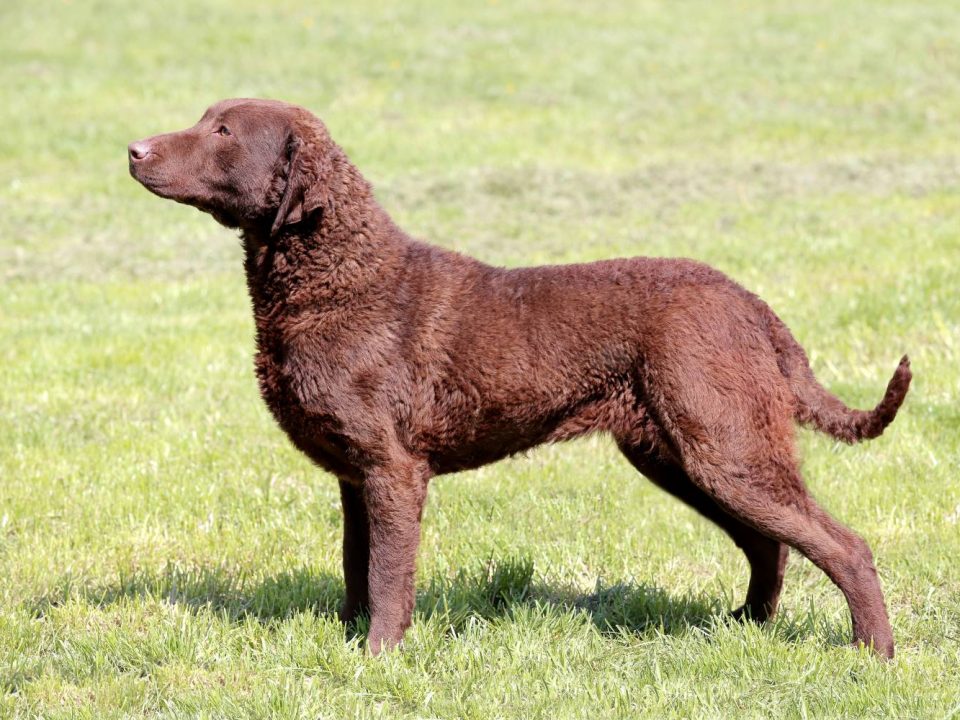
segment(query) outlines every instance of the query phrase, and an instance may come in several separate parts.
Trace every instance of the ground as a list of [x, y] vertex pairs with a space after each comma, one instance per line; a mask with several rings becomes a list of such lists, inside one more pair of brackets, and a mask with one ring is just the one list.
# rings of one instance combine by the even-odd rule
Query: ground
[[[953, 0], [886, 2], [631, 2], [333, 3], [4, 1], [0, 14], [0, 712], [7, 717], [399, 718], [734, 717], [956, 717], [960, 712], [960, 9]], [[903, 351], [912, 357], [916, 380], [901, 414], [881, 439], [851, 448], [805, 431], [799, 434], [807, 483], [825, 507], [865, 536], [875, 552], [899, 650], [889, 665], [847, 648], [850, 620], [840, 592], [809, 561], [792, 556], [779, 621], [761, 628], [724, 622], [746, 592], [747, 564], [726, 537], [638, 476], [604, 437], [586, 439], [434, 482], [426, 509], [415, 622], [402, 651], [374, 660], [332, 614], [342, 597], [337, 484], [293, 450], [259, 401], [251, 363], [253, 328], [236, 237], [194, 210], [152, 197], [127, 176], [125, 145], [133, 139], [190, 125], [217, 98], [271, 96], [307, 105], [324, 119], [399, 223], [419, 237], [508, 266], [643, 254], [695, 257], [725, 271], [770, 302], [808, 350], [819, 379], [853, 406], [873, 406]]]

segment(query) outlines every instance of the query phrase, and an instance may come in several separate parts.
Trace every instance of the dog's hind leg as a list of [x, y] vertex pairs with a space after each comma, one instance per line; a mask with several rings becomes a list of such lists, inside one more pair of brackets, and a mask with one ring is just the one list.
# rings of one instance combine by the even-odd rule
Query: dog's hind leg
[[894, 651], [893, 638], [877, 573], [869, 547], [863, 539], [827, 514], [805, 490], [798, 470], [793, 462], [741, 463], [725, 459], [718, 463], [716, 453], [709, 452], [710, 460], [705, 462], [694, 453], [687, 456], [685, 463], [693, 481], [730, 514], [764, 534], [797, 549], [828, 575], [844, 594], [852, 617], [854, 643], [870, 646], [881, 656], [892, 658]]
[[776, 612], [781, 592], [788, 555], [788, 546], [770, 538], [727, 513], [705, 492], [698, 487], [677, 464], [667, 461], [634, 447], [621, 444], [620, 449], [635, 468], [659, 487], [686, 504], [721, 528], [744, 553], [750, 565], [751, 575], [744, 604], [732, 612], [734, 617], [762, 622], [773, 616]]
[[811, 497], [800, 474], [794, 448], [796, 398], [778, 366], [777, 358], [749, 305], [721, 293], [700, 303], [677, 304], [670, 326], [679, 329], [658, 337], [658, 353], [647, 356], [638, 371], [644, 401], [676, 460], [693, 484], [728, 514], [767, 537], [797, 549], [827, 574], [845, 595], [852, 618], [854, 642], [871, 646], [882, 656], [893, 657], [893, 637], [871, 552], [862, 538], [829, 516]]
[[767, 395], [743, 394], [723, 404], [711, 396], [711, 388], [690, 383], [671, 387], [675, 394], [669, 404], [661, 403], [672, 443], [691, 482], [730, 515], [764, 535], [797, 549], [828, 575], [844, 594], [851, 614], [855, 643], [870, 646], [883, 657], [893, 657], [894, 648], [892, 634], [873, 557], [865, 541], [826, 513], [811, 497], [800, 474], [793, 447], [793, 423], [788, 404], [782, 402], [774, 389]]

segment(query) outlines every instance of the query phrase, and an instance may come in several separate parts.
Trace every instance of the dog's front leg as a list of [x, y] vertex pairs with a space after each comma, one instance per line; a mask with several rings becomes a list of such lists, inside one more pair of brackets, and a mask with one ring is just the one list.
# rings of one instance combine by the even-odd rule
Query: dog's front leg
[[354, 621], [360, 614], [369, 610], [368, 576], [369, 570], [369, 524], [366, 504], [362, 487], [357, 484], [340, 480], [340, 491], [344, 520], [343, 533], [343, 564], [345, 587], [345, 599], [340, 612], [340, 618], [345, 624]]
[[368, 639], [368, 650], [374, 655], [399, 643], [411, 622], [415, 598], [414, 578], [416, 555], [420, 537], [420, 524], [428, 477], [428, 473], [424, 465], [409, 460], [369, 472], [362, 486], [369, 526], [369, 553], [368, 586], [371, 617]]

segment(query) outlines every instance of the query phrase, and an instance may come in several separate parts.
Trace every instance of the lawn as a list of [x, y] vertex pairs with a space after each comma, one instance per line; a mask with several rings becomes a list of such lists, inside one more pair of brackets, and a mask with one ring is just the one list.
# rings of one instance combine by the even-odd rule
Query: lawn
[[[309, 3], [4, 0], [0, 9], [0, 667], [0, 716], [29, 718], [251, 718], [960, 717], [960, 8], [955, 1], [649, 2]], [[494, 466], [433, 481], [425, 515], [414, 624], [401, 651], [373, 660], [333, 614], [342, 597], [337, 483], [295, 452], [260, 402], [252, 370], [253, 326], [236, 237], [193, 209], [155, 199], [128, 177], [125, 147], [130, 140], [192, 124], [212, 101], [228, 96], [276, 96], [319, 113], [399, 223], [416, 236], [507, 266], [637, 255], [689, 256], [714, 264], [768, 300], [808, 350], [819, 379], [852, 405], [873, 406], [903, 351], [911, 354], [916, 380], [900, 416], [882, 438], [852, 448], [801, 430], [805, 478], [819, 501], [868, 540], [876, 557], [899, 650], [888, 665], [847, 647], [851, 622], [841, 594], [808, 560], [792, 555], [779, 618], [762, 628], [723, 620], [746, 592], [747, 564], [728, 538], [634, 473], [604, 436], [548, 447]]]

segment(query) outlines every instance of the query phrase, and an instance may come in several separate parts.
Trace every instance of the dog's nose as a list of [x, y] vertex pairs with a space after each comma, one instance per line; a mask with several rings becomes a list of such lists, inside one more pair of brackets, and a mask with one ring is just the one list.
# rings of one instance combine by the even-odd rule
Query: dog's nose
[[152, 150], [150, 144], [144, 140], [132, 142], [128, 147], [129, 157], [131, 161], [140, 161], [150, 154]]

